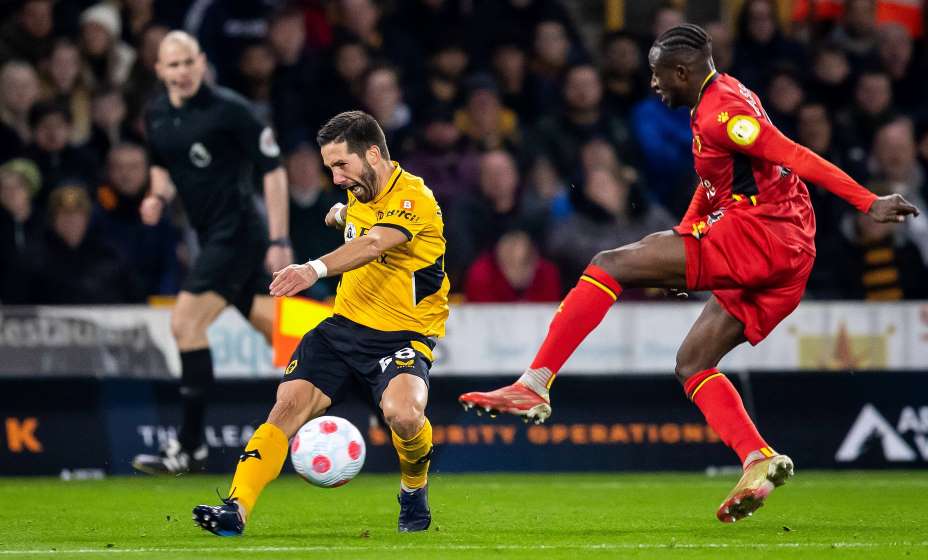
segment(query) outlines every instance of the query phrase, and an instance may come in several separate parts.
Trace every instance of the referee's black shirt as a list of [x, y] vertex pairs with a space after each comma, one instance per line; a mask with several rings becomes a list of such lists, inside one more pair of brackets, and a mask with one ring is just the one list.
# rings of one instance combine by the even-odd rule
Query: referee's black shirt
[[152, 164], [164, 168], [168, 171], [187, 214], [202, 243], [235, 239], [244, 234], [267, 236], [266, 227], [256, 211], [253, 200], [255, 169], [260, 177], [280, 166], [279, 150], [271, 130], [258, 119], [245, 99], [228, 89], [203, 83], [196, 94], [179, 108], [172, 106], [165, 91], [152, 101], [147, 110], [145, 122]]

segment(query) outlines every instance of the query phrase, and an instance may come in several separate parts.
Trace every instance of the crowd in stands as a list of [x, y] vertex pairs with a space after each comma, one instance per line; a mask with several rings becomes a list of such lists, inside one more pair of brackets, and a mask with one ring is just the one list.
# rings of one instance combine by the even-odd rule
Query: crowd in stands
[[[196, 245], [178, 206], [155, 227], [142, 225], [137, 210], [149, 182], [142, 115], [148, 99], [162, 90], [154, 71], [160, 39], [172, 28], [186, 29], [198, 37], [210, 63], [209, 80], [240, 92], [276, 131], [289, 179], [292, 244], [299, 262], [320, 256], [341, 242], [340, 233], [323, 226], [325, 212], [345, 195], [331, 186], [313, 138], [321, 123], [340, 111], [362, 108], [382, 122], [392, 157], [431, 186], [444, 212], [447, 242], [446, 270], [459, 297], [474, 302], [558, 301], [594, 254], [673, 226], [685, 210], [695, 186], [688, 111], [667, 109], [650, 90], [647, 51], [655, 36], [686, 18], [677, 7], [656, 5], [650, 29], [583, 34], [564, 0], [267, 0], [246, 2], [159, 0], [85, 1], [23, 0], [10, 3], [0, 27], [0, 304], [140, 302], [177, 291]], [[928, 197], [928, 51], [920, 29], [877, 18], [879, 0], [846, 0], [832, 18], [781, 25], [774, 0], [745, 0], [730, 22], [700, 21], [711, 33], [716, 64], [759, 94], [771, 119], [784, 133], [836, 164], [877, 194], [900, 192], [924, 211]], [[877, 224], [814, 184], [809, 185], [818, 221], [818, 257], [806, 298], [887, 300], [928, 298], [928, 221], [924, 217], [898, 225]], [[333, 296], [336, 282], [328, 279], [311, 292], [318, 298]], [[659, 299], [662, 294], [645, 291], [627, 297]]]

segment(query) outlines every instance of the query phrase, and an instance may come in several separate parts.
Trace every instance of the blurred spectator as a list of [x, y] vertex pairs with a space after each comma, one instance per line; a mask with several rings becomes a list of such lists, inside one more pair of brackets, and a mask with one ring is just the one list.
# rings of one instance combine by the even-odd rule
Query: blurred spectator
[[412, 78], [422, 76], [424, 68], [422, 62], [424, 57], [417, 44], [404, 31], [402, 27], [386, 24], [381, 9], [374, 0], [336, 0], [337, 7], [338, 23], [334, 31], [336, 38], [348, 38], [358, 40], [378, 59], [384, 59], [399, 67], [402, 75]]
[[251, 1], [197, 2], [190, 3], [183, 22], [183, 30], [195, 36], [213, 67], [217, 80], [224, 85], [235, 84], [242, 52], [246, 47], [264, 39], [267, 35], [268, 29], [267, 17], [270, 10], [277, 3], [273, 0]]
[[302, 143], [313, 142], [314, 133], [325, 117], [320, 110], [320, 102], [307, 102], [307, 96], [314, 101], [318, 99], [316, 90], [318, 86], [318, 65], [308, 53], [307, 39], [302, 10], [292, 7], [275, 12], [270, 19], [267, 39], [276, 59], [276, 65], [271, 87], [272, 115], [277, 137], [284, 151], [288, 152]]
[[786, 63], [801, 64], [804, 58], [803, 48], [798, 44], [786, 38], [780, 29], [776, 14], [776, 4], [771, 0], [747, 0], [742, 6], [737, 22], [735, 55], [731, 73], [748, 87], [756, 92], [766, 91], [773, 68], [778, 64]]
[[155, 68], [160, 42], [169, 31], [164, 25], [152, 24], [141, 33], [138, 49], [138, 55], [133, 65], [126, 83], [123, 89], [128, 111], [131, 119], [137, 118], [142, 114], [146, 103], [160, 87]]
[[554, 302], [560, 299], [562, 290], [558, 270], [553, 263], [541, 257], [530, 235], [524, 231], [514, 230], [503, 234], [491, 251], [487, 251], [477, 258], [467, 271], [464, 289], [468, 301], [482, 303], [547, 302]]
[[239, 85], [237, 89], [244, 97], [248, 99], [260, 119], [266, 123], [272, 123], [272, 106], [271, 99], [272, 81], [276, 65], [274, 53], [270, 46], [263, 42], [255, 42], [242, 50], [238, 68]]
[[570, 41], [566, 27], [560, 20], [543, 20], [536, 25], [532, 54], [529, 60], [529, 72], [536, 90], [535, 94], [538, 100], [538, 109], [543, 113], [550, 112], [558, 108], [559, 88], [570, 65], [579, 63], [582, 59]]
[[97, 179], [97, 161], [92, 152], [83, 148], [72, 147], [69, 143], [71, 132], [70, 115], [66, 107], [50, 102], [39, 102], [32, 107], [29, 118], [33, 131], [33, 142], [26, 150], [27, 156], [38, 164], [43, 178], [43, 187], [36, 196], [36, 205], [44, 209], [50, 192], [65, 180], [77, 180], [85, 185], [95, 184]]
[[41, 182], [39, 171], [35, 164], [26, 159], [13, 159], [0, 166], [0, 304], [19, 304], [28, 303], [29, 295], [29, 277], [22, 273], [26, 266], [28, 250], [42, 235], [42, 227], [41, 216], [32, 208], [32, 198], [39, 189]]
[[582, 188], [572, 191], [575, 213], [550, 233], [547, 245], [548, 254], [557, 262], [564, 285], [571, 285], [596, 253], [615, 248], [634, 242], [649, 234], [672, 227], [676, 223], [665, 210], [646, 201], [625, 168], [615, 169], [604, 167], [595, 167], [588, 172]]
[[[919, 208], [924, 209], [928, 200], [928, 181], [925, 170], [918, 160], [913, 122], [906, 118], [899, 118], [880, 128], [875, 137], [870, 164], [873, 177], [889, 191], [901, 194]], [[928, 224], [923, 220], [908, 220], [904, 225], [905, 230], [921, 251], [924, 259], [928, 260]]]
[[507, 149], [514, 152], [521, 143], [522, 138], [517, 115], [510, 109], [502, 105], [498, 88], [492, 76], [484, 73], [472, 75], [466, 81], [467, 96], [465, 106], [455, 114], [455, 123], [465, 136], [471, 140], [473, 146], [481, 150]]
[[876, 50], [877, 42], [876, 11], [876, 0], [845, 0], [843, 16], [838, 24], [833, 30], [830, 37], [838, 46], [848, 53], [852, 67], [860, 68], [872, 63], [877, 56]]
[[431, 52], [428, 62], [428, 72], [425, 85], [424, 102], [430, 104], [449, 104], [456, 103], [463, 97], [462, 90], [462, 82], [470, 64], [470, 56], [464, 47], [462, 43], [452, 40], [438, 46]]
[[642, 167], [648, 191], [664, 206], [676, 215], [683, 215], [691, 199], [693, 187], [695, 183], [692, 153], [692, 136], [689, 111], [682, 109], [670, 109], [657, 96], [652, 94], [634, 108], [631, 117], [632, 126], [644, 160]]
[[106, 161], [111, 147], [123, 142], [141, 143], [142, 139], [139, 133], [134, 130], [128, 118], [127, 106], [119, 89], [102, 89], [97, 91], [93, 98], [92, 105], [92, 120], [93, 130], [90, 142], [85, 148], [92, 150], [97, 161]]
[[719, 21], [706, 23], [705, 29], [710, 35], [712, 42], [712, 53], [716, 69], [720, 72], [726, 73], [730, 73], [734, 60], [734, 36], [729, 26]]
[[461, 197], [448, 214], [445, 234], [448, 242], [446, 268], [453, 285], [463, 279], [464, 272], [479, 254], [492, 248], [504, 232], [516, 228], [523, 229], [537, 238], [544, 226], [545, 215], [531, 213], [520, 204], [520, 174], [513, 155], [503, 150], [493, 150], [481, 155], [479, 191]]
[[[322, 76], [317, 87], [312, 89], [311, 93], [316, 99], [321, 108], [320, 115], [325, 120], [343, 111], [354, 110], [360, 106], [361, 88], [361, 79], [371, 62], [368, 50], [360, 41], [353, 39], [337, 42], [333, 45], [331, 53], [326, 57], [328, 66], [322, 69]], [[323, 123], [319, 122], [314, 124], [312, 133], [314, 139], [315, 129]]]
[[[544, 21], [559, 22], [566, 32], [569, 43], [579, 45], [580, 39], [579, 34], [561, 0], [475, 0], [475, 19], [480, 27], [480, 36], [489, 39], [491, 43], [503, 37], [509, 37], [526, 49], [530, 49], [535, 38], [538, 25]], [[472, 47], [482, 61], [484, 54], [480, 48], [488, 43], [476, 40]]]
[[17, 59], [24, 60], [36, 65], [42, 59], [47, 57], [51, 49], [53, 40], [53, 0], [23, 0], [17, 9], [0, 28], [0, 64]]
[[859, 75], [854, 91], [853, 104], [838, 114], [837, 120], [842, 129], [842, 133], [846, 135], [850, 141], [860, 146], [865, 150], [869, 150], [871, 146], [875, 132], [884, 124], [893, 118], [894, 114], [891, 83], [888, 74], [880, 70], [866, 70]]
[[381, 64], [372, 66], [367, 70], [361, 80], [362, 86], [362, 105], [366, 111], [377, 119], [383, 130], [388, 144], [398, 157], [410, 148], [412, 129], [412, 113], [410, 107], [406, 104], [400, 82], [400, 77], [396, 68], [389, 65]]
[[[4, 143], [4, 153], [0, 154], [5, 159], [16, 154], [32, 140], [32, 129], [29, 122], [30, 110], [38, 99], [40, 93], [38, 76], [32, 66], [22, 61], [13, 61], [5, 63], [0, 70], [0, 120], [7, 131]], [[9, 130], [16, 134], [15, 138], [9, 136]]]
[[121, 143], [113, 146], [108, 153], [106, 171], [106, 180], [97, 190], [97, 203], [95, 221], [102, 235], [118, 252], [123, 260], [129, 264], [139, 280], [142, 294], [147, 296], [159, 294], [175, 294], [179, 288], [179, 265], [177, 253], [179, 234], [164, 215], [156, 226], [143, 225], [140, 215], [140, 205], [148, 189], [148, 162], [145, 150], [137, 144]]
[[[324, 222], [326, 214], [334, 204], [345, 201], [345, 195], [331, 188], [322, 188], [321, 161], [318, 149], [313, 145], [301, 144], [287, 156], [285, 164], [288, 178], [290, 200], [289, 205], [290, 234], [295, 262], [302, 263], [319, 257], [330, 252], [343, 243], [342, 233], [334, 228], [326, 227]], [[321, 300], [334, 296], [338, 282], [338, 277], [323, 279], [315, 284], [306, 295]]]
[[648, 46], [658, 37], [671, 28], [686, 22], [686, 17], [683, 11], [678, 7], [680, 3], [674, 2], [665, 2], [658, 5], [653, 15], [651, 29], [651, 36], [648, 42]]
[[922, 299], [928, 298], [928, 267], [924, 258], [907, 233], [907, 229], [902, 224], [878, 223], [864, 213], [849, 214], [842, 230], [843, 242], [837, 249], [820, 256], [827, 265], [841, 272], [834, 277], [836, 290], [829, 296], [841, 299], [861, 299], [875, 301]]
[[545, 157], [541, 156], [534, 158], [529, 168], [525, 192], [523, 196], [523, 203], [528, 212], [535, 214], [548, 216], [548, 229], [554, 228], [571, 214], [573, 210], [569, 197], [569, 187], [563, 178], [559, 176], [557, 170], [550, 160]]
[[83, 71], [80, 51], [70, 40], [63, 38], [55, 41], [49, 57], [41, 62], [40, 67], [42, 78], [42, 99], [53, 101], [68, 107], [72, 118], [72, 135], [69, 141], [73, 144], [82, 144], [89, 139], [91, 131], [91, 91], [87, 84]]
[[627, 122], [623, 119], [607, 111], [603, 106], [603, 86], [596, 68], [588, 63], [570, 67], [566, 74], [563, 87], [564, 109], [558, 113], [544, 117], [539, 123], [531, 139], [534, 154], [546, 156], [556, 167], [561, 177], [568, 178], [575, 176], [580, 147], [593, 138], [604, 138], [614, 147], [622, 160], [628, 162], [638, 162], [637, 149]]
[[128, 264], [120, 258], [118, 253], [96, 232], [89, 227], [92, 209], [90, 199], [84, 186], [67, 185], [58, 188], [49, 196], [48, 219], [48, 228], [43, 240], [31, 250], [29, 255], [31, 264], [28, 270], [30, 290], [29, 301], [36, 304], [85, 304], [126, 303], [142, 301], [143, 295]]
[[625, 32], [613, 32], [605, 35], [602, 41], [602, 73], [605, 90], [605, 106], [614, 114], [627, 116], [633, 106], [648, 94], [649, 73], [644, 62], [638, 41], [630, 34]]
[[495, 77], [499, 87], [502, 104], [515, 111], [521, 123], [529, 124], [535, 122], [541, 113], [539, 94], [539, 89], [534, 77], [528, 73], [528, 59], [525, 51], [517, 42], [506, 40], [496, 45], [492, 52], [492, 65]]
[[813, 58], [812, 67], [812, 75], [810, 81], [810, 92], [814, 97], [823, 101], [833, 110], [841, 108], [847, 101], [851, 72], [847, 56], [841, 48], [834, 44], [826, 43], [819, 47]]
[[474, 192], [477, 188], [480, 164], [478, 151], [468, 143], [454, 123], [453, 111], [446, 106], [436, 105], [426, 110], [419, 118], [420, 123], [414, 149], [402, 159], [404, 167], [412, 173], [423, 178], [433, 193], [445, 213], [449, 212], [461, 196]]
[[91, 87], [121, 87], [127, 80], [136, 57], [135, 50], [121, 40], [121, 22], [118, 10], [108, 3], [101, 2], [83, 11], [80, 17], [80, 43], [89, 78]]
[[769, 117], [781, 132], [792, 138], [796, 138], [797, 114], [798, 109], [805, 97], [805, 92], [797, 71], [790, 65], [785, 65], [772, 70], [772, 74], [768, 78], [765, 107]]
[[154, 8], [155, 0], [123, 0], [120, 15], [120, 19], [123, 24], [122, 26], [120, 39], [127, 44], [136, 48], [140, 46], [142, 42], [144, 33], [155, 21], [155, 10]]
[[893, 98], [903, 111], [913, 111], [918, 109], [920, 104], [924, 103], [928, 89], [925, 84], [924, 78], [915, 66], [913, 41], [903, 26], [896, 23], [887, 23], [880, 26], [878, 37], [878, 51], [881, 63], [892, 80]]
[[32, 198], [41, 186], [40, 172], [34, 163], [26, 159], [14, 159], [0, 166], [0, 304], [28, 304], [29, 278], [22, 274], [27, 262], [28, 249], [41, 238], [44, 225], [40, 214], [33, 209]]
[[420, 52], [430, 52], [449, 42], [457, 42], [456, 38], [469, 36], [473, 33], [471, 15], [470, 0], [407, 0], [399, 3], [397, 12], [391, 19], [391, 23], [405, 30], [405, 34], [417, 42]]

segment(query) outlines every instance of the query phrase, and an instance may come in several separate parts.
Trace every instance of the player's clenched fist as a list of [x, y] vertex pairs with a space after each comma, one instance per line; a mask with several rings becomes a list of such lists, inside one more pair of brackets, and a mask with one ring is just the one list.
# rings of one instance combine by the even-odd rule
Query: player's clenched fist
[[143, 223], [147, 225], [156, 225], [160, 220], [164, 207], [164, 201], [156, 196], [151, 195], [144, 198], [140, 207], [140, 213]]
[[346, 205], [342, 203], [335, 203], [325, 217], [325, 222], [326, 226], [341, 229], [345, 226], [345, 213]]
[[274, 273], [274, 278], [270, 286], [269, 292], [272, 297], [291, 296], [311, 287], [318, 279], [318, 275], [314, 269], [306, 264], [292, 264]]

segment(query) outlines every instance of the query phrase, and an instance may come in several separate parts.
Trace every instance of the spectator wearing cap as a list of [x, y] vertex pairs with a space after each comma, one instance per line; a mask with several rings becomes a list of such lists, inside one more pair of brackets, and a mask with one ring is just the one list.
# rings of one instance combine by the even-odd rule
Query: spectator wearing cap
[[80, 17], [80, 45], [92, 87], [120, 87], [125, 84], [136, 57], [135, 50], [121, 40], [121, 18], [118, 9], [107, 2], [101, 2], [84, 10]]
[[492, 75], [484, 73], [471, 75], [465, 82], [467, 93], [465, 105], [455, 113], [455, 124], [477, 149], [482, 150], [504, 149], [514, 151], [520, 146], [522, 138], [517, 115], [514, 111], [502, 105], [498, 87]]
[[17, 59], [27, 61], [34, 65], [47, 56], [51, 50], [53, 39], [53, 0], [22, 0], [13, 15], [0, 28], [0, 64]]
[[467, 300], [472, 303], [553, 302], [561, 300], [562, 287], [557, 267], [550, 261], [542, 257], [537, 246], [527, 232], [516, 229], [503, 234], [492, 249], [481, 254], [467, 271], [464, 289]]
[[50, 191], [64, 181], [74, 179], [85, 185], [95, 184], [97, 180], [97, 160], [91, 150], [70, 145], [71, 129], [70, 113], [65, 106], [51, 102], [40, 102], [32, 107], [29, 118], [33, 131], [33, 143], [26, 149], [26, 156], [38, 164], [43, 180], [43, 187], [36, 196], [36, 205], [41, 208], [45, 207]]
[[423, 178], [429, 186], [443, 210], [446, 214], [451, 211], [459, 199], [475, 191], [478, 183], [480, 160], [479, 152], [463, 136], [461, 131], [454, 124], [454, 113], [449, 107], [442, 105], [435, 105], [425, 110], [420, 116], [418, 128], [413, 149], [403, 160], [405, 168], [415, 175]]
[[94, 222], [100, 233], [117, 251], [122, 259], [129, 264], [141, 284], [142, 293], [146, 295], [161, 295], [176, 294], [179, 288], [179, 266], [177, 251], [180, 238], [179, 233], [165, 214], [154, 227], [141, 223], [140, 205], [148, 189], [148, 161], [146, 151], [138, 144], [120, 143], [111, 148], [106, 159], [106, 179], [97, 189]]
[[118, 252], [90, 227], [92, 206], [86, 187], [79, 185], [64, 185], [52, 191], [48, 201], [48, 226], [43, 240], [29, 251], [30, 264], [24, 274], [29, 274], [30, 286], [29, 302], [36, 304], [86, 304], [127, 303], [143, 301], [143, 294], [128, 264], [120, 258]]

